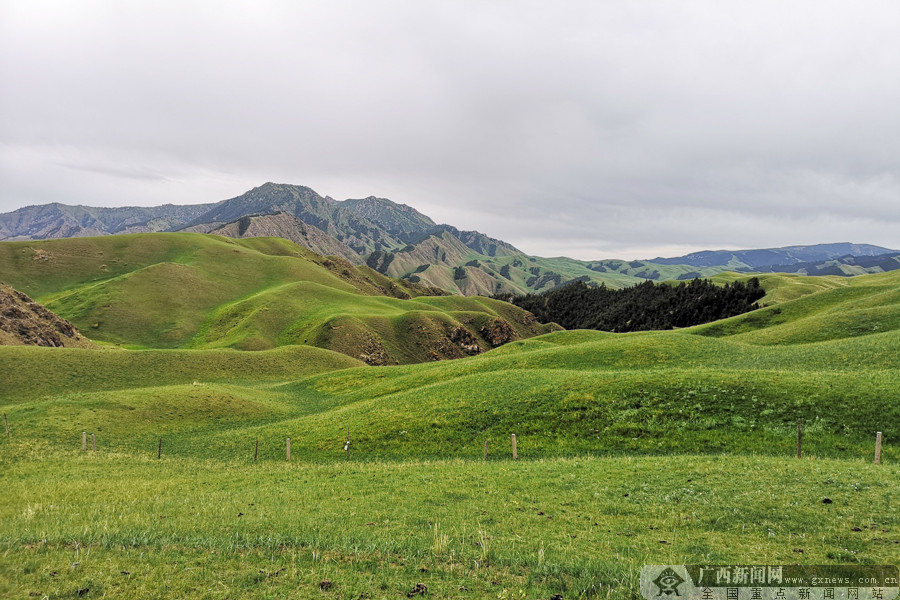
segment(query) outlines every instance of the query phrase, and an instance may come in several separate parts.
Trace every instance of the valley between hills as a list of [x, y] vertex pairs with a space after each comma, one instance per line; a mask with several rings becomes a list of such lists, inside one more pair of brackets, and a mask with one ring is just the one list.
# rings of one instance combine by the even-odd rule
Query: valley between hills
[[[36, 315], [52, 329], [78, 329], [86, 347], [0, 346], [0, 401], [10, 433], [0, 441], [4, 501], [0, 506], [0, 593], [3, 597], [370, 598], [638, 598], [637, 576], [643, 564], [897, 564], [900, 560], [900, 432], [900, 274], [888, 249], [803, 247], [720, 255], [702, 253], [681, 263], [538, 259], [483, 235], [428, 223], [414, 210], [372, 199], [319, 203], [332, 216], [315, 223], [288, 210], [289, 198], [315, 200], [303, 187], [265, 185], [243, 214], [231, 203], [182, 208], [181, 216], [118, 214], [80, 215], [80, 231], [33, 219], [28, 239], [5, 218], [0, 253], [0, 280], [11, 287], [9, 310]], [[573, 280], [622, 287], [654, 278], [635, 275], [652, 267], [662, 282], [695, 272], [723, 285], [756, 277], [765, 291], [759, 309], [712, 323], [665, 331], [613, 333], [540, 324], [527, 310], [476, 293], [544, 291]], [[269, 193], [286, 194], [282, 211], [265, 214]], [[882, 432], [881, 465], [873, 462], [876, 430]], [[797, 457], [798, 421], [802, 429], [802, 457]], [[841, 274], [808, 275], [824, 266]], [[805, 272], [772, 272], [788, 264]]]

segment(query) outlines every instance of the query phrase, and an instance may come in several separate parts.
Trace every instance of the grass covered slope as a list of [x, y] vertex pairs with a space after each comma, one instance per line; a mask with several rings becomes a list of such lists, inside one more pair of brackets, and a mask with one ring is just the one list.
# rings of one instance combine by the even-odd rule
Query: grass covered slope
[[[171, 441], [171, 452], [188, 456], [230, 457], [250, 439], [260, 439], [264, 452], [277, 455], [285, 437], [295, 438], [294, 455], [318, 461], [339, 457], [347, 427], [352, 432], [355, 452], [362, 458], [479, 457], [486, 439], [497, 445], [516, 432], [523, 457], [582, 453], [792, 453], [797, 419], [806, 423], [808, 451], [825, 456], [863, 456], [870, 452], [873, 431], [884, 431], [888, 456], [898, 435], [889, 425], [900, 420], [900, 327], [858, 336], [859, 324], [843, 328], [839, 319], [826, 328], [832, 311], [859, 317], [867, 311], [891, 312], [896, 305], [896, 274], [872, 275], [771, 307], [781, 309], [781, 321], [753, 331], [746, 323], [755, 313], [711, 325], [676, 331], [625, 334], [567, 331], [511, 342], [488, 353], [456, 361], [373, 369], [345, 369], [358, 363], [327, 351], [291, 347], [246, 354], [227, 349], [138, 352], [105, 351], [94, 357], [75, 351], [55, 353], [15, 349], [0, 355], [10, 368], [5, 393], [9, 403], [18, 398], [34, 401], [29, 410], [12, 406], [12, 417], [63, 446], [83, 429], [102, 428], [112, 447], [143, 452], [167, 431], [168, 409], [147, 416], [139, 435], [132, 435], [121, 415], [169, 395], [179, 398], [179, 415], [201, 414], [190, 436]], [[273, 336], [278, 342], [307, 340], [336, 350], [354, 336], [370, 336], [391, 351], [402, 352], [401, 338], [413, 339], [412, 350], [427, 348], [427, 335], [460, 322], [481, 333], [481, 340], [506, 335], [499, 324], [509, 320], [510, 305], [480, 298], [424, 297], [405, 301], [373, 295], [359, 300], [341, 317], [327, 320], [324, 328], [284, 321], [261, 300], [250, 298], [238, 304], [249, 323], [234, 322], [221, 312], [204, 333], [203, 345], [250, 339], [240, 328]], [[289, 284], [264, 293], [285, 296], [275, 303], [316, 322], [317, 309], [341, 303], [344, 292], [323, 286], [306, 295], [301, 288], [318, 284]], [[261, 407], [254, 417], [227, 423], [213, 419], [203, 405], [243, 394]], [[780, 331], [792, 332], [794, 343], [761, 343], [754, 336], [773, 336]], [[56, 418], [67, 411], [71, 415], [64, 423]]]
[[66, 394], [81, 394], [104, 391], [124, 393], [149, 387], [161, 387], [199, 383], [225, 383], [256, 386], [282, 382], [324, 372], [359, 366], [364, 363], [341, 354], [319, 348], [291, 346], [265, 352], [249, 353], [229, 349], [207, 350], [152, 350], [136, 351], [65, 349], [52, 349], [36, 347], [0, 347], [0, 368], [4, 383], [0, 390], [0, 405], [21, 404], [46, 398], [54, 399]]
[[849, 278], [827, 277], [820, 278], [785, 275], [771, 275], [759, 277], [768, 294], [760, 303], [773, 303], [773, 305], [747, 314], [694, 328], [690, 331], [706, 336], [723, 337], [752, 344], [775, 345], [808, 343], [875, 334], [900, 330], [900, 272], [894, 271]]
[[[376, 371], [352, 370], [325, 374], [281, 388], [292, 403], [314, 411], [253, 431], [273, 446], [290, 431], [308, 441], [311, 457], [339, 453], [340, 424], [351, 429], [359, 455], [372, 457], [433, 456], [480, 457], [485, 439], [507, 446], [510, 433], [518, 434], [520, 455], [535, 456], [580, 453], [682, 453], [686, 452], [792, 454], [797, 419], [805, 421], [807, 451], [826, 456], [863, 456], [870, 452], [874, 430], [884, 430], [891, 441], [898, 439], [889, 426], [900, 418], [900, 337], [894, 332], [809, 346], [767, 348], [679, 333], [658, 333], [599, 337], [557, 347], [552, 340], [570, 336], [567, 332], [507, 346], [487, 355], [462, 361]], [[213, 444], [225, 448], [240, 442], [231, 433], [221, 432]]]
[[[832, 313], [893, 309], [895, 280], [874, 278], [802, 295], [777, 305], [784, 320], [752, 327], [735, 318], [714, 337], [701, 328], [629, 334], [569, 330], [512, 342], [481, 355], [455, 361], [373, 368], [333, 351], [297, 345], [246, 353], [229, 348], [130, 351], [0, 347], [0, 404], [8, 415], [13, 436], [0, 439], [0, 471], [5, 491], [0, 517], [0, 596], [71, 597], [285, 597], [398, 598], [426, 584], [429, 598], [637, 598], [638, 573], [643, 564], [896, 564], [900, 559], [900, 518], [897, 512], [900, 404], [900, 328], [858, 335], [855, 326], [822, 328]], [[415, 297], [416, 310], [394, 316], [389, 297], [367, 296], [343, 322], [332, 322], [334, 337], [351, 328], [353, 318], [386, 333], [424, 326], [417, 319], [470, 314], [474, 302], [503, 316], [504, 308], [486, 300], [454, 297]], [[752, 336], [790, 327], [791, 342], [758, 343]], [[871, 465], [875, 430], [884, 431], [884, 465]], [[794, 459], [797, 418], [804, 422], [804, 460]], [[98, 451], [80, 452], [82, 430], [96, 435]], [[290, 285], [263, 291], [308, 302]], [[511, 433], [517, 434], [520, 461], [511, 461]], [[349, 462], [342, 451], [348, 428], [352, 442]], [[292, 462], [284, 460], [287, 437], [292, 445]], [[270, 336], [287, 330], [275, 323]], [[380, 323], [366, 316], [378, 310]]]
[[[253, 440], [259, 439], [263, 459], [283, 458], [284, 438], [292, 437], [294, 457], [315, 461], [340, 459], [347, 428], [351, 431], [354, 457], [360, 460], [422, 458], [481, 457], [486, 438], [492, 454], [508, 455], [509, 434], [518, 435], [520, 456], [530, 458], [577, 454], [680, 454], [687, 453], [792, 455], [798, 418], [804, 420], [806, 452], [822, 457], [870, 457], [874, 430], [885, 431], [885, 458], [897, 459], [897, 433], [889, 425], [900, 420], [900, 334], [895, 332], [790, 346], [762, 346], [677, 332], [606, 334], [595, 332], [562, 332], [507, 345], [484, 355], [455, 361], [397, 367], [326, 370], [345, 366], [324, 350], [294, 347], [256, 353], [209, 351], [99, 352], [112, 362], [92, 372], [75, 366], [86, 353], [17, 350], [17, 358], [58, 378], [61, 387], [38, 383], [26, 375], [10, 378], [6, 395], [11, 422], [56, 447], [72, 447], [82, 430], [101, 431], [103, 447], [142, 455], [154, 449], [160, 436], [171, 455], [225, 459], [246, 457]], [[205, 372], [194, 366], [170, 367], [181, 359], [207, 363]], [[320, 366], [291, 373], [291, 366], [318, 360]], [[133, 355], [145, 363], [122, 364], [118, 357]]]
[[339, 258], [324, 258], [281, 238], [234, 239], [184, 233], [130, 235], [0, 244], [0, 271], [7, 280], [66, 318], [94, 340], [139, 348], [207, 348], [230, 347], [248, 350], [269, 349], [288, 344], [307, 344], [332, 349], [375, 365], [452, 358], [486, 350], [500, 343], [500, 338], [491, 338], [489, 321], [500, 320], [508, 334], [503, 341], [528, 337], [550, 330], [530, 320], [526, 312], [508, 309], [504, 303], [473, 300], [460, 304], [421, 301], [417, 298], [431, 291], [412, 283], [391, 280], [366, 267], [356, 267]]

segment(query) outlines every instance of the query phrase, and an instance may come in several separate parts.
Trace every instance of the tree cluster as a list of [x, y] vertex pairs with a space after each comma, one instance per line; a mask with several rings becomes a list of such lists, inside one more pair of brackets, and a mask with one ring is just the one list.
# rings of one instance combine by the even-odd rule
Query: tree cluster
[[534, 314], [541, 323], [554, 322], [567, 329], [592, 329], [615, 332], [660, 330], [697, 325], [741, 314], [759, 308], [758, 302], [766, 293], [755, 276], [746, 282], [736, 282], [719, 286], [707, 280], [694, 279], [688, 283], [682, 282], [676, 285], [659, 284], [649, 281], [624, 289], [612, 290], [602, 284], [598, 287], [577, 282], [543, 293], [515, 297], [507, 296], [502, 298]]

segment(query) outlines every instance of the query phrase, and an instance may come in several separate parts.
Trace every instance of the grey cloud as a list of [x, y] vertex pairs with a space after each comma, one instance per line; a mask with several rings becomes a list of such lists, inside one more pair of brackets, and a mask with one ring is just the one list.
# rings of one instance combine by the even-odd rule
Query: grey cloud
[[823, 1], [729, 3], [692, 1], [657, 3], [611, 2], [262, 2], [245, 5], [213, 3], [40, 3], [10, 0], [0, 7], [0, 77], [10, 84], [0, 99], [0, 210], [46, 201], [120, 204], [123, 196], [140, 203], [209, 202], [236, 195], [267, 180], [299, 183], [338, 198], [373, 194], [394, 199], [463, 228], [477, 228], [536, 254], [576, 253], [585, 259], [625, 252], [638, 256], [658, 248], [753, 247], [842, 240], [900, 246], [900, 137], [900, 6], [887, 0], [857, 4]]

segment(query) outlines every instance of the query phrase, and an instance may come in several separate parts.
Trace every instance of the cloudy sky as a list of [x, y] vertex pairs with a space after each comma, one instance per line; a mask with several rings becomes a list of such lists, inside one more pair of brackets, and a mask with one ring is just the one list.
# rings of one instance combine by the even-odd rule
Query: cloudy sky
[[845, 241], [900, 248], [900, 2], [889, 0], [616, 1], [439, 0], [207, 1], [0, 0], [0, 212], [51, 202], [105, 206], [205, 203], [233, 197], [267, 181], [301, 184], [338, 199], [376, 195], [409, 204], [437, 220], [504, 239], [532, 254], [590, 259], [671, 256], [698, 249], [749, 248]]

